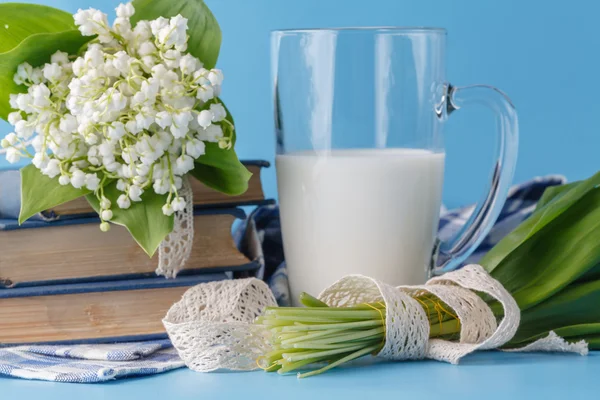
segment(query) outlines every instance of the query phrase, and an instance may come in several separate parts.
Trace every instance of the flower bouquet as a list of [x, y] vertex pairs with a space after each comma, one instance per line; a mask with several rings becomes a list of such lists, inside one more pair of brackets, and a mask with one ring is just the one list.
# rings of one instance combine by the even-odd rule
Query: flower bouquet
[[148, 255], [152, 256], [163, 241], [174, 229], [174, 213], [182, 212], [193, 203], [185, 196], [187, 175], [191, 175], [210, 187], [230, 195], [237, 195], [246, 191], [250, 174], [237, 158], [234, 148], [236, 138], [233, 119], [220, 97], [224, 74], [215, 67], [220, 47], [221, 33], [216, 20], [202, 0], [136, 0], [116, 7], [116, 17], [110, 25], [106, 14], [96, 9], [80, 10], [73, 16], [61, 10], [33, 4], [0, 4], [0, 14], [5, 22], [0, 28], [0, 116], [15, 127], [1, 142], [8, 161], [15, 164], [22, 157], [32, 158], [32, 164], [22, 168], [20, 223], [41, 211], [84, 196], [100, 216], [100, 230], [109, 231], [109, 222], [124, 225]]

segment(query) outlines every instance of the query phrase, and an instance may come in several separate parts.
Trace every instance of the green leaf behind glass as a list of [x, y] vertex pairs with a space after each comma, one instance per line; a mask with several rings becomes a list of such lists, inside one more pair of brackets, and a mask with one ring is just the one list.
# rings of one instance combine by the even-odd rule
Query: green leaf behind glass
[[60, 185], [57, 177], [51, 178], [44, 175], [33, 165], [29, 165], [21, 169], [20, 173], [21, 177], [21, 206], [19, 218], [19, 223], [22, 223], [32, 216], [38, 213], [83, 196], [91, 192], [91, 191], [83, 188], [77, 189], [70, 185]]
[[[544, 301], [594, 269], [600, 262], [600, 201], [600, 187], [589, 191], [581, 198], [515, 249], [503, 255], [502, 259], [492, 271], [491, 275], [502, 283], [505, 288], [512, 294], [522, 311], [526, 310]], [[555, 202], [549, 203], [548, 207], [563, 200], [558, 198]], [[487, 267], [485, 260], [481, 260], [482, 266]], [[516, 231], [527, 223], [525, 221]]]
[[480, 263], [488, 272], [492, 272], [499, 266], [506, 256], [523, 244], [528, 239], [541, 230], [558, 217], [600, 184], [600, 171], [590, 178], [577, 184], [572, 186], [559, 196], [542, 207], [537, 209], [532, 215], [515, 229], [515, 230], [505, 237], [491, 250], [481, 259]]
[[[225, 194], [234, 196], [243, 194], [248, 188], [248, 182], [252, 174], [247, 169], [239, 160], [232, 146], [229, 150], [219, 148], [218, 143], [206, 143], [206, 153], [196, 161], [194, 170], [190, 172], [193, 176], [207, 186], [212, 188]], [[234, 126], [234, 121], [232, 115], [221, 101], [227, 112], [226, 119]], [[235, 144], [236, 138], [235, 129], [232, 133], [232, 143]]]
[[567, 184], [557, 186], [553, 186], [546, 189], [537, 204], [535, 209], [540, 209], [552, 201], [559, 198], [573, 188], [582, 182], [578, 181]]
[[217, 21], [206, 4], [201, 0], [170, 0], [166, 1], [148, 0], [134, 0], [132, 3], [135, 9], [135, 13], [131, 19], [132, 25], [141, 20], [152, 20], [162, 16], [166, 18], [173, 17], [179, 14], [188, 19], [188, 32], [189, 38], [187, 52], [188, 52], [202, 61], [207, 69], [213, 68], [216, 64], [220, 50], [221, 40], [221, 31]]
[[[117, 205], [117, 199], [123, 193], [116, 188], [116, 181], [104, 187], [104, 195], [111, 201], [112, 205], [113, 217], [111, 222], [126, 227], [134, 239], [144, 250], [151, 257], [152, 257], [165, 237], [173, 230], [174, 217], [164, 215], [162, 211], [162, 206], [166, 203], [167, 195], [158, 195], [150, 188], [143, 193], [141, 202], [132, 202], [130, 209], [120, 209]], [[97, 213], [100, 209], [98, 201], [95, 195], [90, 194], [85, 197]]]
[[15, 84], [13, 78], [19, 64], [27, 62], [33, 66], [39, 66], [49, 61], [51, 55], [59, 50], [64, 51], [70, 54], [75, 54], [82, 45], [89, 41], [93, 37], [83, 37], [75, 27], [72, 15], [61, 10], [45, 6], [30, 4], [5, 3], [0, 5], [0, 118], [6, 119], [11, 109], [9, 105], [9, 94], [14, 93], [24, 92], [26, 88]]

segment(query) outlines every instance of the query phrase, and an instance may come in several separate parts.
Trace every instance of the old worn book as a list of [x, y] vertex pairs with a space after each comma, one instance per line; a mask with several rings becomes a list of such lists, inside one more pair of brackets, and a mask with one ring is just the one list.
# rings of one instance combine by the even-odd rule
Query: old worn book
[[175, 279], [153, 278], [125, 281], [59, 285], [0, 290], [0, 345], [23, 343], [92, 342], [108, 342], [155, 339], [167, 336], [161, 321], [172, 304], [178, 301], [188, 288], [201, 283], [228, 279], [226, 272], [193, 276], [179, 277]]
[[[0, 220], [0, 291], [20, 286], [45, 285], [50, 284], [138, 278], [152, 276], [157, 266], [157, 254], [151, 259], [136, 243], [124, 227], [113, 225], [109, 232], [101, 232], [98, 226], [99, 222], [98, 218], [80, 218], [53, 222], [27, 221], [21, 226], [14, 220]], [[236, 247], [231, 234], [232, 224], [236, 218], [245, 218], [245, 213], [240, 209], [227, 209], [195, 210], [194, 237], [192, 253], [182, 273], [189, 274], [223, 271], [248, 271], [258, 268], [258, 264], [244, 256]]]
[[[244, 194], [237, 196], [229, 196], [210, 188], [190, 177], [194, 198], [195, 208], [226, 208], [264, 204], [273, 202], [265, 199], [261, 179], [261, 169], [269, 166], [269, 162], [258, 160], [246, 160], [242, 162], [253, 175], [250, 179], [248, 189]], [[0, 218], [18, 218], [20, 207], [20, 175], [18, 170], [0, 171]], [[31, 219], [49, 220], [70, 218], [95, 215], [94, 211], [83, 197], [45, 211]]]

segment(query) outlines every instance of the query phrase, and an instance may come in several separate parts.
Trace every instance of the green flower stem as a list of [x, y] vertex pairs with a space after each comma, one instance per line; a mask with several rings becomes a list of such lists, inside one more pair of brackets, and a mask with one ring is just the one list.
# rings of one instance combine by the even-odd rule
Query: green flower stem
[[358, 344], [344, 347], [345, 348], [331, 350], [314, 352], [315, 351], [305, 351], [297, 353], [291, 353], [287, 351], [282, 355], [285, 360], [289, 362], [293, 362], [312, 358], [316, 358], [327, 357], [341, 353], [357, 350], [364, 347], [362, 344]]
[[300, 296], [300, 301], [304, 306], [309, 307], [320, 307], [318, 308], [328, 307], [328, 305], [322, 301], [312, 296], [307, 293], [303, 292]]
[[380, 313], [376, 310], [368, 311], [354, 310], [348, 311], [343, 308], [330, 308], [326, 309], [320, 308], [315, 309], [313, 308], [282, 308], [279, 310], [270, 308], [266, 310], [265, 314], [266, 316], [275, 315], [279, 318], [285, 316], [289, 316], [298, 317], [302, 315], [310, 315], [310, 317], [318, 317], [340, 319], [350, 319], [354, 320], [359, 319], [371, 319], [380, 317]]
[[358, 358], [368, 354], [375, 351], [379, 348], [379, 345], [373, 345], [356, 351], [331, 363], [324, 367], [320, 369], [304, 373], [299, 373], [297, 378], [304, 378], [320, 374], [326, 371], [342, 364]]
[[[324, 350], [330, 350], [348, 348], [351, 344], [354, 345], [360, 344], [363, 347], [365, 343], [369, 344], [376, 341], [369, 338], [366, 340], [358, 341], [350, 341], [345, 343], [327, 344], [320, 344], [312, 342], [305, 342], [297, 344], [289, 345], [283, 345], [282, 348], [287, 349], [292, 349], [290, 348], [305, 350], [315, 349]], [[377, 341], [379, 344], [383, 344], [381, 339]]]
[[[307, 334], [308, 333], [302, 332], [302, 336], [296, 337], [289, 339], [285, 338], [280, 342], [283, 344], [289, 344], [298, 343], [302, 341], [312, 339], [334, 335], [338, 334], [345, 331], [342, 329], [328, 329], [330, 330], [325, 330]], [[284, 333], [280, 336], [285, 335]]]
[[281, 364], [279, 364], [280, 367], [277, 372], [280, 374], [284, 374], [296, 370], [309, 364], [315, 363], [323, 360], [321, 359], [323, 358], [311, 358], [291, 363], [283, 361]]
[[284, 332], [311, 331], [314, 330], [325, 330], [338, 328], [343, 329], [357, 328], [361, 328], [379, 326], [383, 325], [383, 321], [380, 319], [375, 320], [355, 322], [341, 323], [326, 324], [318, 325], [304, 325], [284, 326], [282, 330]]
[[322, 344], [330, 344], [361, 339], [376, 337], [381, 341], [384, 336], [385, 330], [382, 326], [378, 328], [362, 331], [346, 333], [342, 332], [330, 338], [321, 339], [306, 341], [303, 343]]

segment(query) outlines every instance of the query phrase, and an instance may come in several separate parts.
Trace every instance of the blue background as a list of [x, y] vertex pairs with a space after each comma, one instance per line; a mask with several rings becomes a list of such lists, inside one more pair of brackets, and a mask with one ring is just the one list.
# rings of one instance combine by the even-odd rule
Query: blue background
[[[596, 124], [600, 103], [598, 73], [600, 35], [597, 29], [597, 16], [600, 12], [600, 2], [591, 0], [551, 1], [504, 0], [500, 1], [459, 0], [261, 0], [205, 0], [219, 21], [223, 32], [223, 43], [218, 66], [225, 71], [224, 99], [235, 116], [239, 138], [237, 150], [241, 158], [261, 158], [273, 161], [274, 151], [270, 75], [269, 30], [283, 28], [391, 25], [438, 26], [448, 29], [447, 77], [456, 85], [486, 83], [499, 87], [511, 97], [519, 112], [521, 137], [519, 160], [515, 181], [520, 182], [535, 176], [553, 173], [565, 174], [570, 180], [585, 178], [598, 170], [597, 149], [600, 145], [600, 137]], [[486, 110], [472, 109], [458, 112], [450, 118], [447, 128], [447, 166], [444, 200], [449, 207], [472, 202], [478, 198], [492, 166], [493, 120]], [[77, 8], [93, 6], [111, 14], [119, 0], [46, 0], [37, 2], [75, 12]], [[276, 196], [275, 171], [272, 167], [263, 178], [268, 196]], [[1, 124], [0, 133], [8, 133], [9, 126]]]

